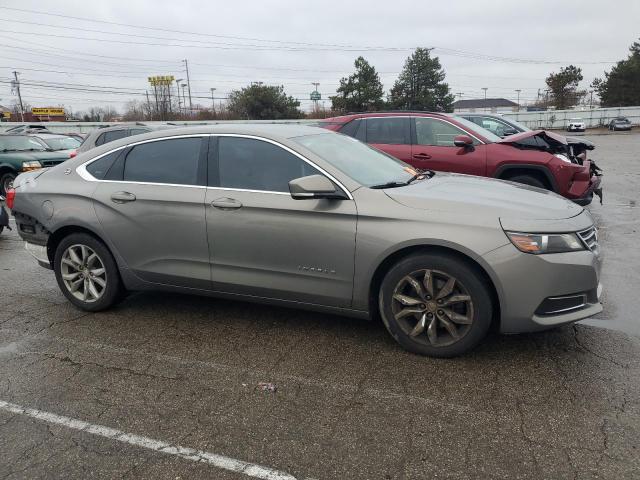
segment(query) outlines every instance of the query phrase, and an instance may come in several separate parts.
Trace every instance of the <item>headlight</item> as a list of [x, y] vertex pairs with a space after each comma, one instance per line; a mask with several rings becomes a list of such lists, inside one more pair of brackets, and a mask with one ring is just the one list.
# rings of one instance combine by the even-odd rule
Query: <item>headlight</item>
[[516, 248], [525, 253], [538, 254], [546, 254], [585, 250], [586, 248], [575, 233], [553, 234], [537, 234], [513, 232], [505, 232]]
[[565, 155], [561, 154], [554, 154], [555, 157], [563, 161], [568, 163], [572, 163], [570, 159]]
[[41, 162], [37, 161], [28, 161], [22, 163], [22, 170], [23, 172], [35, 170], [42, 168]]

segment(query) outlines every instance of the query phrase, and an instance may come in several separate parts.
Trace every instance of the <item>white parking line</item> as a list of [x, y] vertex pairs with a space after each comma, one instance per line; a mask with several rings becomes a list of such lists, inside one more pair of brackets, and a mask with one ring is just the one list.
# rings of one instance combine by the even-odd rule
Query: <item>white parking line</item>
[[293, 475], [263, 466], [235, 459], [217, 454], [172, 444], [146, 437], [128, 433], [108, 427], [94, 424], [44, 411], [24, 407], [0, 400], [0, 409], [5, 411], [73, 429], [165, 454], [174, 455], [191, 461], [205, 463], [221, 469], [243, 474], [251, 477], [266, 480], [297, 480]]

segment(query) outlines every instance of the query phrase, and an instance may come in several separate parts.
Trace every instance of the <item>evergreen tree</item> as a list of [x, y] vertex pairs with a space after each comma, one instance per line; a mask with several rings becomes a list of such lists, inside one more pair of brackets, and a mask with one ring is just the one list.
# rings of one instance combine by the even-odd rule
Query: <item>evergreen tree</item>
[[570, 65], [566, 67], [562, 67], [558, 73], [551, 73], [546, 79], [546, 83], [549, 88], [551, 96], [551, 103], [558, 109], [564, 109], [576, 105], [579, 101], [586, 93], [585, 91], [578, 91], [579, 82], [583, 80], [581, 68]]
[[259, 83], [256, 83], [237, 91], [233, 91], [230, 95], [229, 102], [227, 108], [231, 115], [244, 119], [254, 119], [261, 120], [302, 118], [305, 115], [299, 110], [300, 102], [285, 93], [283, 86], [266, 86]]
[[391, 90], [390, 101], [393, 108], [405, 110], [436, 111], [452, 112], [454, 97], [450, 92], [448, 84], [444, 82], [445, 74], [437, 57], [431, 57], [430, 53], [431, 49], [425, 48], [417, 48], [412, 55], [408, 57], [402, 71]]
[[368, 63], [363, 57], [359, 57], [354, 61], [355, 71], [351, 76], [340, 79], [340, 85], [336, 91], [338, 95], [331, 97], [333, 109], [344, 112], [362, 112], [380, 109], [384, 104], [382, 97], [383, 95], [383, 87], [375, 68]]
[[607, 107], [640, 105], [640, 42], [635, 41], [630, 48], [630, 53], [627, 59], [620, 61], [612, 68], [610, 72], [605, 72], [605, 79], [596, 79], [591, 85], [597, 92], [601, 100], [602, 106]]

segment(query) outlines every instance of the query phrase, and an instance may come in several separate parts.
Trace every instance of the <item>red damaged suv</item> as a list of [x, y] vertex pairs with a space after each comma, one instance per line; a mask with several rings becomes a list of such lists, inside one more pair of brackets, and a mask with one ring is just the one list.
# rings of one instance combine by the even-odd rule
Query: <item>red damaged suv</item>
[[593, 162], [587, 159], [587, 151], [594, 148], [592, 143], [575, 138], [568, 139], [552, 132], [541, 130], [524, 132], [502, 138], [466, 119], [448, 114], [419, 112], [382, 112], [378, 113], [361, 113], [329, 118], [320, 122], [319, 126], [351, 136], [371, 145], [417, 168], [484, 176], [513, 181], [553, 191], [581, 205], [589, 205], [595, 192], [602, 199], [601, 171]]

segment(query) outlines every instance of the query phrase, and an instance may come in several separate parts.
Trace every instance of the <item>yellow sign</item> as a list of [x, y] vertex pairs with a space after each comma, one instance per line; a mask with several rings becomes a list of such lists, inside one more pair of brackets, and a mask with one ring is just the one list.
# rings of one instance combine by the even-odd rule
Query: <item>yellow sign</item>
[[173, 77], [175, 76], [152, 76], [147, 78], [150, 84], [154, 86], [159, 85], [169, 85], [173, 83], [175, 78]]
[[32, 108], [31, 111], [33, 115], [42, 116], [64, 116], [65, 114], [64, 108]]
[[4, 118], [10, 118], [11, 114], [10, 112], [4, 111], [6, 112], [2, 112], [3, 119]]

